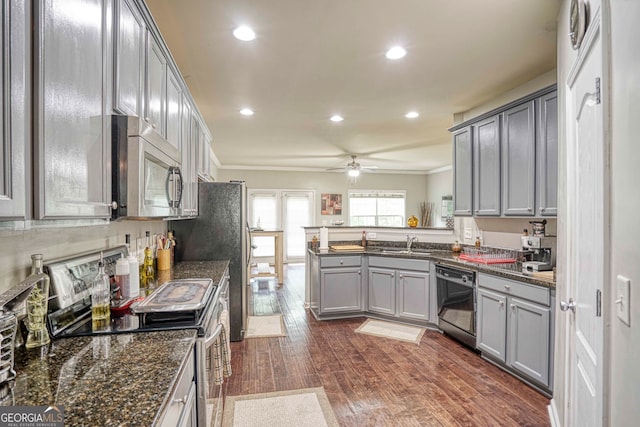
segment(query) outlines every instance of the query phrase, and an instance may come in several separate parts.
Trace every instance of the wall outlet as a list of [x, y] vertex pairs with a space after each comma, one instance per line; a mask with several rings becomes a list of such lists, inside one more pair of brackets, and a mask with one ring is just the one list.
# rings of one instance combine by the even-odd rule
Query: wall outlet
[[377, 238], [377, 234], [374, 232], [370, 232], [368, 233], [367, 234], [367, 239], [375, 239]]
[[464, 230], [464, 238], [467, 239], [472, 239], [473, 237], [472, 232], [472, 228], [468, 227], [465, 227]]
[[630, 279], [627, 278], [621, 275], [617, 275], [617, 282], [615, 298], [616, 310], [617, 317], [624, 323], [630, 327]]

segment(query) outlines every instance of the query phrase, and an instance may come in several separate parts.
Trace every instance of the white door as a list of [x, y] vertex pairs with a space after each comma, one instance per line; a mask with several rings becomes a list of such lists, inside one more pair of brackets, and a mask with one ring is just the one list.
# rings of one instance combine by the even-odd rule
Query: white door
[[[567, 253], [567, 291], [561, 295], [565, 311], [558, 314], [558, 321], [569, 325], [569, 339], [567, 355], [568, 386], [567, 403], [568, 426], [598, 426], [603, 424], [603, 321], [598, 304], [608, 275], [609, 265], [608, 189], [607, 185], [609, 173], [607, 166], [608, 152], [604, 134], [604, 112], [599, 87], [603, 86], [603, 51], [600, 27], [600, 14], [596, 12], [567, 82], [567, 213], [566, 217], [568, 236]], [[575, 308], [566, 310], [570, 297], [575, 303]]]
[[285, 191], [282, 193], [283, 213], [284, 249], [284, 261], [288, 263], [293, 262], [300, 262], [304, 261], [307, 249], [305, 229], [302, 227], [314, 225], [313, 211], [314, 213], [314, 191]]

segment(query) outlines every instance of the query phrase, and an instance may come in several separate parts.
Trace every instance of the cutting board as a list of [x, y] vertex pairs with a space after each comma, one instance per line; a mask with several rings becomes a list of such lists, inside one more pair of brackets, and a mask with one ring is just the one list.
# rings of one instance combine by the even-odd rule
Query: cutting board
[[536, 272], [528, 273], [531, 275], [536, 278], [541, 279], [547, 281], [553, 281], [553, 271], [543, 271], [541, 272]]
[[359, 245], [333, 245], [329, 247], [331, 251], [340, 252], [360, 252], [364, 251], [364, 247]]

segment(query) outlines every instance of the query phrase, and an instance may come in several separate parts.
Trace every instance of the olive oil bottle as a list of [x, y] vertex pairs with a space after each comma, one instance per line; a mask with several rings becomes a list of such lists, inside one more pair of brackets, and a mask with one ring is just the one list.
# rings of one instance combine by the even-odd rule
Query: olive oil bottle
[[94, 279], [92, 285], [92, 292], [91, 296], [92, 306], [92, 331], [104, 331], [110, 329], [110, 307], [111, 289], [109, 276], [105, 273], [103, 260], [101, 259], [98, 265], [99, 269], [98, 273]]

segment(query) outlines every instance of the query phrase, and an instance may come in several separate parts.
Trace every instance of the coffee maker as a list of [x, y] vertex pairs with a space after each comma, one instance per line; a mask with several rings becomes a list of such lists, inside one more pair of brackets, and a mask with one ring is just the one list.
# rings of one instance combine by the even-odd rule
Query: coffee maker
[[552, 251], [551, 244], [547, 245], [544, 237], [536, 236], [522, 236], [521, 239], [525, 260], [522, 264], [522, 269], [525, 273], [529, 272], [546, 271], [552, 270], [554, 261], [552, 257]]

